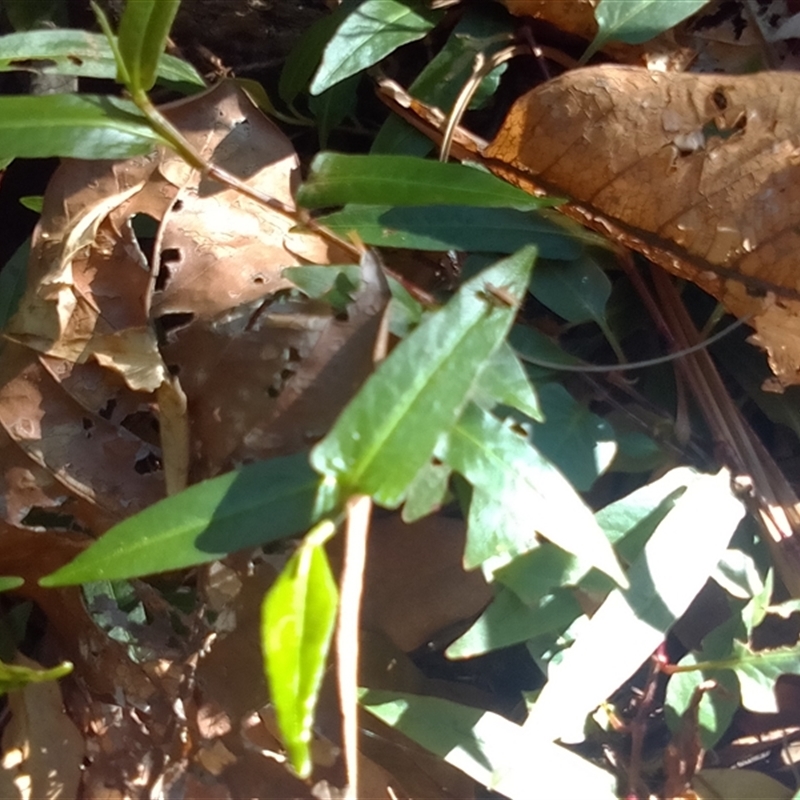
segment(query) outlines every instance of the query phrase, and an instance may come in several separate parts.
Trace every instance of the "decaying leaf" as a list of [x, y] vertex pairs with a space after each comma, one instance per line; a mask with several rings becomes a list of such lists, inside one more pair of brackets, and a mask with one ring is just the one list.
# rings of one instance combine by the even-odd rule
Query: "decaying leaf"
[[193, 478], [209, 477], [242, 462], [296, 452], [320, 440], [372, 369], [374, 344], [389, 298], [388, 285], [374, 256], [367, 254], [362, 259], [361, 284], [345, 314], [337, 314], [328, 304], [316, 301], [279, 298], [272, 303], [253, 302], [206, 321], [201, 319], [169, 335], [162, 351], [169, 365], [178, 365], [191, 416]]
[[800, 382], [800, 286], [796, 277], [796, 256], [800, 242], [795, 216], [799, 206], [800, 144], [797, 135], [800, 113], [797, 97], [800, 81], [794, 73], [766, 73], [744, 76], [697, 75], [653, 72], [629, 67], [602, 66], [570, 72], [535, 89], [515, 103], [496, 139], [486, 149], [491, 170], [526, 188], [568, 196], [575, 202], [563, 210], [622, 244], [640, 251], [664, 268], [695, 283], [720, 300], [731, 313], [744, 318], [757, 330], [753, 340], [766, 349], [778, 388]]

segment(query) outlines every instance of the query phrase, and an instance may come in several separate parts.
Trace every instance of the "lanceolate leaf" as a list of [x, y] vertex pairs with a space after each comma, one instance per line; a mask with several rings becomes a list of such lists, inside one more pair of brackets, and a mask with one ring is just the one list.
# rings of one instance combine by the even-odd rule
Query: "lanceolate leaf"
[[557, 201], [535, 197], [484, 171], [457, 163], [446, 163], [408, 156], [371, 155], [367, 156], [321, 153], [314, 158], [308, 178], [298, 192], [297, 203], [310, 208], [322, 208], [352, 203], [394, 206], [461, 205], [481, 207], [503, 207], [527, 210], [555, 205]]
[[131, 90], [149, 91], [155, 83], [159, 60], [164, 50], [171, 26], [180, 4], [180, 0], [128, 0], [120, 22], [118, 39], [120, 54], [127, 69]]
[[[117, 67], [112, 50], [105, 35], [78, 30], [57, 29], [24, 31], [0, 37], [0, 71], [29, 70], [48, 74], [73, 75], [83, 77], [114, 79], [117, 73]], [[163, 53], [158, 62], [157, 71], [158, 79], [175, 83], [188, 83], [203, 89], [205, 83], [193, 66], [187, 62]]]
[[631, 44], [643, 43], [676, 25], [684, 19], [690, 16], [706, 4], [708, 0], [681, 0], [677, 3], [673, 0], [601, 0], [595, 11], [599, 32], [582, 59], [583, 64], [609, 41], [621, 41]]
[[497, 403], [519, 410], [530, 418], [541, 422], [544, 418], [535, 392], [518, 357], [506, 342], [495, 353], [478, 378], [473, 397], [477, 404], [489, 410]]
[[346, 17], [325, 49], [320, 67], [311, 84], [310, 90], [312, 94], [319, 94], [344, 79], [375, 64], [400, 46], [419, 39], [426, 35], [441, 17], [441, 13], [430, 11], [421, 0], [365, 0]]
[[514, 318], [516, 307], [495, 304], [488, 292], [487, 286], [503, 287], [510, 295], [520, 298], [525, 289], [535, 256], [534, 248], [525, 248], [514, 256], [496, 264], [466, 283], [444, 308], [429, 315], [418, 328], [396, 347], [341, 415], [328, 435], [312, 452], [312, 463], [322, 473], [336, 478], [347, 491], [372, 495], [383, 506], [398, 507], [408, 486], [418, 471], [429, 461], [438, 439], [452, 427], [464, 406], [471, 386], [487, 360], [502, 342]]
[[319, 693], [336, 616], [338, 593], [323, 544], [335, 531], [334, 525], [326, 520], [310, 532], [286, 565], [265, 598], [262, 607], [261, 641], [266, 672], [279, 726], [294, 769], [304, 779], [311, 773], [310, 745], [314, 710]]
[[535, 548], [541, 535], [568, 552], [577, 554], [621, 585], [628, 585], [611, 547], [590, 510], [560, 472], [521, 437], [504, 426], [492, 416], [470, 405], [436, 453], [473, 485], [464, 562], [468, 569], [488, 562], [487, 567], [493, 570], [505, 565], [512, 559]]
[[307, 452], [259, 462], [193, 486], [174, 496], [161, 501], [117, 525], [72, 562], [40, 581], [45, 586], [70, 585], [98, 579], [116, 580], [181, 568], [209, 561], [240, 549], [254, 546], [305, 531], [323, 514], [333, 506], [333, 498], [325, 494], [319, 478], [309, 467]]
[[586, 714], [605, 699], [629, 677], [663, 640], [666, 633], [702, 588], [726, 547], [744, 513], [744, 505], [731, 493], [729, 473], [722, 471], [714, 476], [701, 476], [691, 484], [659, 526], [628, 572], [630, 589], [614, 590], [595, 614], [559, 664], [551, 667], [549, 678], [523, 726], [523, 744], [520, 750], [510, 753], [495, 785], [502, 787], [505, 781], [519, 782], [527, 768], [520, 759], [540, 744], [582, 730]]
[[[493, 771], [509, 751], [515, 751], [520, 737], [520, 727], [498, 714], [458, 704], [441, 698], [418, 696], [397, 692], [368, 690], [361, 693], [361, 703], [368, 711], [430, 751], [464, 772], [483, 785], [487, 785]], [[615, 777], [559, 745], [549, 744], [536, 751], [536, 767], [532, 770], [529, 756], [525, 765], [525, 779], [514, 785], [503, 786], [503, 794], [514, 800], [528, 800], [535, 796], [554, 798], [591, 798], [595, 800], [613, 800]]]
[[137, 109], [131, 102], [108, 96], [67, 94], [46, 96], [0, 96], [0, 157], [43, 158], [56, 156], [89, 159], [121, 159], [150, 152], [160, 140]]
[[452, 249], [469, 252], [512, 253], [526, 245], [535, 244], [541, 257], [570, 260], [580, 255], [581, 242], [559, 225], [536, 212], [522, 212], [506, 208], [480, 208], [445, 205], [413, 207], [369, 206], [352, 204], [342, 211], [325, 216], [320, 221], [332, 230], [345, 236], [354, 230], [365, 243], [370, 245], [438, 251]]

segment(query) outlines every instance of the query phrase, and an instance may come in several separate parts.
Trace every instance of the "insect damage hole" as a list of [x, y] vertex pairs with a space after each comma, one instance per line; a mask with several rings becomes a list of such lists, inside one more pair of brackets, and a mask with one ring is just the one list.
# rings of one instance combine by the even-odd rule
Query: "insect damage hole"
[[182, 259], [181, 251], [177, 248], [165, 248], [160, 254], [158, 270], [154, 288], [156, 292], [164, 291], [172, 276], [172, 270], [169, 264], [174, 264], [179, 263]]

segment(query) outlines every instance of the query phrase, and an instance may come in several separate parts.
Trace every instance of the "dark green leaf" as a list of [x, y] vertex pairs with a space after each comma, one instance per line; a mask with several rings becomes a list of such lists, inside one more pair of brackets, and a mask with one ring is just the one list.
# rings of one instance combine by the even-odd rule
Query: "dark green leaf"
[[539, 385], [538, 392], [544, 418], [543, 424], [531, 426], [530, 440], [542, 454], [556, 465], [579, 491], [586, 491], [592, 486], [596, 479], [606, 471], [614, 459], [617, 449], [613, 428], [601, 417], [594, 414], [584, 405], [576, 401], [562, 385], [555, 383]]
[[577, 257], [583, 245], [559, 225], [536, 212], [520, 212], [512, 209], [445, 206], [399, 208], [395, 207], [351, 205], [342, 211], [322, 217], [320, 222], [343, 236], [354, 230], [367, 245], [439, 251], [454, 250], [509, 254], [526, 245], [535, 244], [543, 257], [568, 260]]
[[161, 141], [132, 102], [108, 96], [84, 95], [53, 95], [49, 96], [0, 96], [0, 157], [44, 158], [53, 156], [92, 159], [122, 159], [147, 153]]
[[326, 148], [330, 133], [334, 130], [355, 111], [357, 103], [357, 92], [362, 75], [354, 75], [319, 94], [309, 98], [308, 106], [316, 121], [320, 148]]
[[543, 260], [541, 271], [538, 265], [530, 287], [531, 293], [542, 303], [552, 311], [571, 323], [595, 322], [606, 328], [605, 310], [611, 291], [611, 284], [605, 273], [589, 254], [583, 252], [578, 259], [567, 262], [554, 263]]
[[501, 286], [517, 298], [522, 297], [535, 256], [534, 248], [526, 248], [514, 256], [499, 262], [464, 285], [443, 309], [428, 315], [416, 329], [394, 349], [343, 412], [328, 435], [312, 452], [312, 463], [323, 474], [335, 477], [347, 492], [369, 494], [382, 505], [395, 508], [401, 503], [409, 483], [430, 458], [437, 440], [455, 423], [466, 401], [469, 390], [477, 375], [504, 338], [516, 312], [514, 307], [497, 306], [487, 300], [486, 284]]
[[446, 654], [449, 659], [471, 658], [542, 635], [562, 632], [584, 612], [572, 591], [564, 589], [544, 597], [534, 606], [525, 605], [512, 591], [501, 586], [497, 590], [492, 602], [465, 634], [447, 648]]
[[285, 62], [279, 79], [278, 94], [284, 102], [291, 105], [299, 94], [307, 89], [314, 73], [320, 63], [324, 49], [344, 19], [363, 0], [342, 0], [333, 10], [316, 21], [302, 35], [295, 44]]
[[559, 587], [568, 586], [576, 586], [587, 571], [587, 564], [559, 547], [549, 542], [542, 542], [538, 547], [514, 559], [507, 565], [496, 571], [494, 575], [495, 581], [512, 590], [525, 605], [533, 607], [546, 595]]
[[474, 405], [470, 405], [449, 435], [437, 448], [437, 455], [473, 485], [464, 562], [468, 569], [486, 563], [485, 569], [494, 571], [514, 558], [535, 548], [540, 534], [568, 552], [577, 554], [622, 585], [627, 583], [609, 543], [588, 508], [574, 489], [558, 471], [520, 436]]
[[164, 51], [170, 29], [180, 4], [180, 0], [128, 0], [119, 25], [118, 40], [120, 54], [127, 70], [132, 91], [149, 91], [155, 83], [159, 61]]
[[308, 178], [298, 191], [297, 202], [309, 208], [319, 208], [357, 203], [361, 205], [412, 206], [435, 205], [514, 208], [523, 211], [555, 205], [557, 201], [535, 197], [483, 170], [455, 163], [446, 163], [408, 156], [348, 155], [333, 153], [320, 153], [313, 160]]
[[436, 24], [441, 17], [441, 13], [428, 10], [422, 0], [366, 0], [349, 13], [325, 48], [320, 66], [311, 84], [310, 90], [312, 94], [319, 94], [342, 80], [375, 64], [401, 46], [424, 37]]
[[489, 410], [499, 404], [518, 410], [532, 419], [540, 421], [544, 418], [535, 392], [517, 356], [508, 344], [504, 344], [495, 353], [479, 376], [473, 392], [473, 400], [479, 405]]
[[48, 25], [55, 25], [61, 27], [67, 24], [68, 15], [67, 0], [3, 0], [0, 4], [0, 11], [4, 11], [13, 28], [18, 31], [23, 31]]
[[161, 501], [117, 525], [73, 561], [39, 582], [46, 586], [61, 586], [102, 579], [114, 580], [177, 569], [210, 561], [237, 550], [261, 544], [305, 531], [334, 505], [334, 499], [325, 493], [319, 478], [309, 467], [307, 452], [259, 462], [193, 486], [174, 496]]
[[621, 41], [631, 44], [639, 44], [649, 40], [668, 30], [700, 9], [709, 0], [637, 0], [602, 0], [594, 11], [599, 30], [594, 40], [580, 61], [584, 63], [609, 41]]
[[[480, 52], [490, 52], [506, 44], [502, 34], [511, 34], [513, 30], [509, 16], [497, 4], [484, 3], [467, 6], [444, 46], [410, 85], [409, 92], [413, 97], [444, 110], [450, 109], [462, 87], [472, 74], [475, 56]], [[434, 142], [397, 115], [393, 114], [387, 119], [372, 143], [371, 153], [402, 154], [424, 157], [434, 148]], [[483, 80], [472, 104], [479, 103], [495, 90], [495, 78], [493, 73]]]
[[325, 542], [335, 531], [333, 524], [326, 521], [310, 532], [287, 563], [264, 599], [261, 620], [261, 641], [266, 673], [279, 726], [293, 767], [301, 778], [307, 778], [311, 772], [310, 746], [315, 707], [321, 686], [337, 611], [338, 593], [324, 547]]
[[26, 285], [27, 271], [27, 264], [30, 252], [30, 238], [17, 249], [11, 258], [0, 271], [0, 329], [4, 328], [8, 321], [15, 312]]
[[[72, 75], [83, 77], [115, 79], [117, 67], [112, 50], [105, 35], [80, 30], [59, 29], [55, 30], [36, 30], [12, 34], [0, 37], [0, 72], [23, 69], [48, 74]], [[158, 62], [157, 73], [160, 80], [178, 84], [183, 83], [203, 88], [206, 83], [192, 65], [185, 61], [163, 53]]]

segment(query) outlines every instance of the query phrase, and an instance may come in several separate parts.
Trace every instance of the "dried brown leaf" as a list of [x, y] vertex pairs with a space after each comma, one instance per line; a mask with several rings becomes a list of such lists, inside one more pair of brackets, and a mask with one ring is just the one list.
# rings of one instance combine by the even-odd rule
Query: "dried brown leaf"
[[604, 66], [569, 72], [518, 99], [486, 153], [495, 172], [524, 187], [540, 189], [573, 199], [566, 212], [622, 243], [640, 251], [666, 269], [699, 285], [756, 328], [755, 341], [766, 349], [779, 386], [800, 382], [800, 294], [795, 265], [800, 239], [795, 220], [800, 201], [800, 145], [796, 133], [800, 122], [799, 77], [791, 72], [733, 76], [657, 73], [629, 67]]

